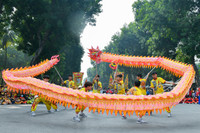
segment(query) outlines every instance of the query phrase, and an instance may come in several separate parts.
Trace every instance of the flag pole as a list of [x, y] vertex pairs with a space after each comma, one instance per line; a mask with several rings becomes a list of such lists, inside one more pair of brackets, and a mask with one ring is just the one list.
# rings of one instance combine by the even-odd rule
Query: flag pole
[[114, 75], [114, 79], [112, 83], [113, 84], [115, 80], [116, 74], [117, 74], [118, 64], [117, 65]]
[[53, 66], [54, 68], [61, 80], [62, 83], [63, 81], [63, 79], [55, 66]]
[[156, 66], [143, 78], [146, 79], [147, 79], [149, 75], [156, 67]]
[[96, 64], [96, 76], [98, 74], [97, 69], [97, 61]]

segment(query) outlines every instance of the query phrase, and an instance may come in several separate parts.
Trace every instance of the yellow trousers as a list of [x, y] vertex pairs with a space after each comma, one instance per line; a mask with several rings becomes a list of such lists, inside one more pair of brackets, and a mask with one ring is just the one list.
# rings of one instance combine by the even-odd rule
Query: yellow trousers
[[167, 113], [171, 113], [171, 111], [170, 107], [167, 107], [166, 110]]
[[[166, 110], [167, 113], [171, 113], [171, 111], [170, 107], [167, 107]], [[162, 94], [164, 92], [160, 93], [155, 93], [158, 94]]]
[[81, 111], [83, 111], [87, 108], [83, 106], [84, 107], [80, 108], [77, 106], [75, 111], [77, 114]]
[[139, 114], [139, 118], [141, 118], [147, 114], [143, 112], [140, 112]]
[[56, 104], [49, 101], [45, 100], [45, 98], [38, 97], [36, 98], [35, 99], [31, 107], [31, 111], [36, 111], [37, 107], [37, 105], [41, 102], [43, 102], [46, 106], [47, 110], [50, 110], [52, 106], [53, 109], [57, 109], [57, 105]]

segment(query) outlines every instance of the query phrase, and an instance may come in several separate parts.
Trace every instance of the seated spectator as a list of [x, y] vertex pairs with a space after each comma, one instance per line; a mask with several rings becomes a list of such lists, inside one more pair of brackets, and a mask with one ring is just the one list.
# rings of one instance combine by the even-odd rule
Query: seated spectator
[[30, 94], [27, 95], [27, 94], [20, 95], [22, 94], [18, 93], [11, 91], [11, 92], [7, 90], [6, 86], [2, 87], [0, 89], [0, 104], [26, 104], [28, 99], [29, 100], [31, 101], [29, 103], [31, 104], [32, 103], [32, 99], [34, 99], [34, 95]]
[[19, 97], [15, 98], [15, 104], [22, 104], [22, 103]]
[[196, 96], [196, 94], [194, 90], [192, 92], [192, 98], [195, 98]]
[[199, 98], [197, 97], [195, 97], [194, 101], [197, 105], [199, 102]]
[[11, 104], [11, 102], [9, 98], [8, 99], [6, 95], [2, 104], [4, 105]]
[[1, 96], [0, 99], [0, 106], [2, 104], [4, 100], [4, 96]]
[[107, 89], [106, 94], [113, 94], [113, 92], [109, 87], [108, 90]]
[[23, 95], [21, 95], [20, 99], [22, 104], [26, 104], [27, 102]]
[[148, 94], [146, 95], [150, 95], [150, 91], [148, 89], [146, 93]]

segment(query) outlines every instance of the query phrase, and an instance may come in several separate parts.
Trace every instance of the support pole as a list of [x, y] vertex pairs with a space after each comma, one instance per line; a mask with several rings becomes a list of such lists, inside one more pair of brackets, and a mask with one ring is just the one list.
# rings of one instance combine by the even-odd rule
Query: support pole
[[54, 68], [61, 80], [62, 83], [63, 81], [63, 79], [55, 66], [53, 66]]

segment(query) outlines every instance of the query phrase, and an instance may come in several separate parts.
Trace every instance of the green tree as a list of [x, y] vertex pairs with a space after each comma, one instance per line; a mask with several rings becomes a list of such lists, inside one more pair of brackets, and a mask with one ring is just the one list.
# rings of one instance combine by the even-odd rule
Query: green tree
[[[83, 55], [83, 49], [80, 43], [80, 36], [83, 30], [87, 24], [94, 25], [96, 24], [95, 16], [101, 12], [101, 7], [100, 0], [82, 0], [84, 1], [76, 0], [19, 0], [2, 0], [0, 3], [0, 20], [1, 18], [0, 26], [0, 30], [9, 25], [15, 32], [20, 38], [17, 43], [17, 49], [24, 52], [32, 57], [30, 64], [32, 65], [37, 63], [56, 54], [60, 54], [61, 58], [60, 66], [58, 66], [59, 71], [65, 76], [73, 71], [80, 71], [80, 67], [81, 59]], [[55, 76], [55, 72], [52, 70], [51, 74]], [[1, 39], [1, 33], [5, 33], [3, 30], [0, 34]]]
[[133, 4], [133, 8], [135, 15], [135, 19], [138, 24], [152, 35], [147, 39], [147, 43], [149, 48], [149, 52], [150, 52], [154, 55], [161, 55], [169, 57], [175, 59], [180, 59], [181, 56], [184, 55], [181, 60], [187, 63], [193, 64], [194, 68], [196, 72], [196, 77], [195, 77], [197, 85], [199, 86], [200, 82], [198, 70], [194, 58], [195, 56], [200, 57], [200, 31], [197, 29], [200, 29], [199, 21], [200, 21], [200, 0], [183, 0], [179, 1], [171, 0], [158, 0], [160, 1], [154, 0], [149, 1], [147, 0], [139, 0]]
[[[10, 45], [6, 48], [7, 50], [7, 52], [3, 49], [1, 47], [0, 52], [0, 62], [5, 62], [5, 56], [8, 56], [6, 57], [7, 59], [7, 67], [5, 68], [5, 67], [4, 63], [0, 63], [0, 71], [4, 70], [5, 69], [9, 68], [9, 69], [14, 68], [18, 68], [22, 67], [29, 66], [31, 58], [33, 57], [29, 56], [21, 51], [19, 51], [16, 49], [16, 45]], [[1, 81], [1, 85], [3, 84], [3, 80], [1, 74], [0, 75]], [[6, 53], [8, 54], [5, 54]]]
[[[65, 45], [67, 45], [75, 38], [79, 40], [80, 39], [80, 35], [87, 23], [95, 24], [95, 20], [94, 15], [100, 13], [100, 3], [99, 5], [100, 0], [85, 1], [73, 0], [40, 0], [23, 0], [25, 1], [18, 0], [12, 1], [14, 0], [8, 0], [5, 6], [6, 11], [10, 14], [12, 21], [12, 27], [15, 31], [20, 33], [20, 36], [24, 39], [20, 43], [18, 47], [19, 50], [22, 50], [30, 55], [34, 55], [33, 60], [32, 58], [31, 64], [36, 64], [42, 59], [49, 58], [53, 54], [57, 54], [61, 48]], [[72, 45], [77, 45], [76, 43]]]
[[5, 51], [4, 62], [4, 69], [8, 68], [7, 67], [7, 50], [8, 46], [13, 44], [15, 39], [15, 33], [11, 30], [9, 30], [8, 27], [6, 31], [8, 31], [3, 35], [2, 40], [0, 44], [1, 44], [1, 48]]
[[[33, 57], [29, 56], [21, 51], [18, 51], [16, 47], [18, 46], [14, 45], [11, 45], [7, 47], [7, 68], [11, 69], [12, 68], [18, 68], [22, 67], [29, 66], [31, 58]], [[5, 56], [5, 50], [1, 49], [0, 52], [0, 62], [4, 62]], [[4, 64], [2, 63], [0, 63], [0, 70], [2, 71], [4, 68]]]
[[[113, 35], [111, 42], [109, 44], [103, 51], [106, 52], [123, 55], [142, 56], [148, 56], [152, 55], [148, 53], [148, 48], [146, 45], [146, 39], [151, 35], [142, 28], [137, 25], [137, 23], [131, 23], [128, 25], [126, 25], [122, 28], [120, 33], [115, 33], [117, 34]], [[133, 84], [136, 79], [136, 75], [140, 73], [143, 74], [144, 77], [150, 70], [145, 68], [134, 68], [122, 66], [118, 66], [118, 71], [123, 72], [125, 73], [125, 77], [128, 73], [129, 83], [129, 87], [133, 86]], [[105, 63], [103, 62], [98, 65], [98, 74], [100, 75], [100, 79], [102, 82], [104, 87], [107, 87], [109, 82], [110, 74], [114, 75], [114, 71], [109, 67], [109, 63]], [[96, 73], [95, 63], [92, 63], [94, 67], [93, 68], [89, 68], [87, 72], [90, 82], [95, 75]], [[168, 75], [165, 73], [161, 74], [163, 75], [167, 75], [167, 79], [169, 79], [169, 75]]]
[[[62, 49], [59, 53], [61, 61], [56, 65], [58, 66], [56, 66], [59, 71], [59, 72], [64, 80], [68, 78], [68, 76], [73, 74], [73, 72], [79, 72], [80, 70], [80, 63], [82, 62], [81, 58], [82, 60], [83, 52], [83, 48], [79, 45], [67, 45], [62, 48]], [[55, 70], [53, 69], [49, 71], [49, 74], [51, 74], [53, 81], [57, 83], [60, 83], [60, 79], [56, 77], [58, 77], [58, 76]]]
[[2, 39], [3, 35], [7, 33], [7, 29], [9, 29], [6, 27], [10, 27], [10, 21], [11, 23], [10, 17], [6, 11], [4, 7], [6, 7], [4, 5], [6, 4], [6, 0], [0, 0], [0, 39]]

